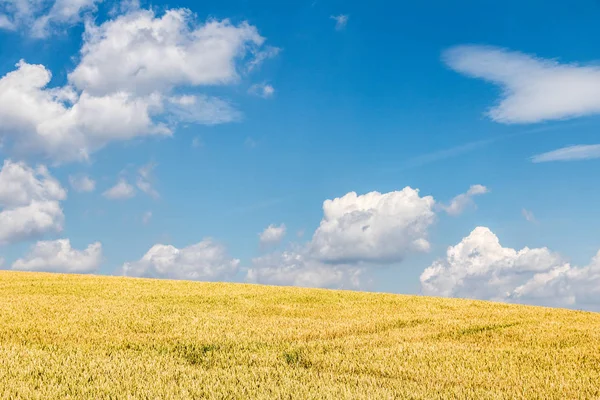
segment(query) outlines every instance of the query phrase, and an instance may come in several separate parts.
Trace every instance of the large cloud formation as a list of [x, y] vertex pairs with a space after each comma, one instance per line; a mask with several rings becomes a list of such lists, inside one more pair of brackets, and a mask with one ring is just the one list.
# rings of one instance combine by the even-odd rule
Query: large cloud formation
[[121, 269], [121, 273], [126, 276], [157, 278], [178, 279], [212, 281], [226, 280], [234, 277], [238, 270], [240, 260], [232, 258], [228, 255], [225, 247], [211, 239], [206, 239], [196, 244], [180, 249], [170, 245], [156, 244], [139, 260], [125, 263]]
[[370, 267], [401, 262], [408, 255], [414, 252], [421, 252], [429, 250], [428, 229], [435, 221], [434, 200], [431, 196], [420, 197], [418, 190], [407, 187], [402, 190], [388, 193], [373, 192], [361, 195], [351, 192], [342, 197], [325, 201], [323, 205], [324, 216], [311, 241], [301, 246], [296, 246], [288, 251], [270, 254], [254, 259], [252, 268], [248, 270], [247, 279], [252, 282], [285, 285], [356, 288], [361, 286], [365, 272]]
[[59, 202], [66, 199], [66, 191], [55, 178], [51, 176], [46, 167], [40, 166], [34, 169], [21, 162], [14, 162], [6, 159], [0, 172], [0, 244], [8, 244], [37, 237], [50, 232], [61, 232], [64, 219], [64, 215]]
[[266, 54], [273, 54], [272, 49], [263, 47], [265, 39], [260, 36], [256, 28], [244, 22], [236, 25], [227, 20], [197, 24], [188, 9], [167, 10], [162, 16], [156, 16], [153, 11], [136, 9], [97, 26], [90, 22], [86, 26], [80, 62], [68, 76], [68, 83], [65, 87], [48, 88], [52, 73], [42, 65], [34, 65], [21, 60], [13, 71], [0, 78], [0, 136], [15, 152], [36, 154], [58, 162], [85, 160], [93, 152], [114, 141], [123, 141], [142, 136], [168, 136], [172, 134], [174, 124], [180, 121], [208, 124], [229, 122], [237, 118], [239, 113], [224, 100], [195, 92], [181, 94], [179, 90], [236, 83], [240, 78], [240, 69], [264, 60]]
[[94, 272], [98, 269], [102, 259], [102, 247], [101, 243], [97, 242], [90, 245], [84, 250], [77, 250], [72, 248], [70, 240], [66, 239], [51, 241], [41, 241], [37, 243], [31, 248], [30, 253], [23, 258], [16, 260], [12, 265], [12, 269], [18, 270], [56, 272], [75, 273], [89, 273]]
[[600, 251], [592, 260], [590, 264], [584, 267], [574, 267], [559, 255], [546, 248], [531, 249], [526, 247], [518, 251], [510, 248], [502, 247], [497, 236], [486, 227], [477, 227], [457, 245], [448, 248], [446, 258], [438, 260], [422, 272], [421, 279], [423, 294], [484, 299], [509, 302], [531, 303], [554, 306], [574, 306], [596, 310], [600, 308]]
[[558, 120], [600, 113], [600, 67], [593, 65], [561, 64], [554, 60], [543, 59], [517, 52], [489, 46], [464, 45], [451, 48], [443, 54], [443, 58], [449, 67], [471, 77], [483, 79], [500, 86], [502, 93], [499, 103], [487, 112], [493, 120], [503, 123], [535, 123], [550, 120]]

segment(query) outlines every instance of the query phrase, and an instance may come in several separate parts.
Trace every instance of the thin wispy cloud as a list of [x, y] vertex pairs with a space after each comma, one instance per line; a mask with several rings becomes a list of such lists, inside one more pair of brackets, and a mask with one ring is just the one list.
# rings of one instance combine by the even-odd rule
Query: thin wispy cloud
[[576, 145], [564, 147], [559, 149], [533, 156], [530, 160], [534, 163], [539, 163], [557, 161], [576, 161], [596, 159], [600, 158], [600, 144], [595, 144], [593, 145]]
[[350, 16], [345, 14], [341, 14], [339, 15], [333, 16], [333, 15], [329, 18], [333, 19], [336, 22], [335, 29], [339, 31], [345, 29], [348, 23], [349, 17]]
[[494, 121], [507, 124], [522, 123], [535, 123], [551, 120], [561, 120], [600, 113], [600, 67], [596, 65], [581, 65], [573, 63], [560, 63], [555, 60], [539, 58], [535, 56], [491, 46], [464, 45], [451, 48], [443, 53], [443, 60], [450, 68], [469, 77], [482, 79], [500, 86], [501, 90], [500, 100], [497, 105], [490, 108], [487, 114]]
[[259, 97], [266, 98], [270, 98], [274, 96], [275, 90], [273, 86], [269, 84], [263, 83], [259, 84], [255, 84], [250, 87], [248, 91], [248, 93]]
[[525, 219], [529, 222], [533, 223], [537, 223], [537, 221], [533, 213], [533, 212], [530, 211], [524, 208], [522, 210], [522, 214]]

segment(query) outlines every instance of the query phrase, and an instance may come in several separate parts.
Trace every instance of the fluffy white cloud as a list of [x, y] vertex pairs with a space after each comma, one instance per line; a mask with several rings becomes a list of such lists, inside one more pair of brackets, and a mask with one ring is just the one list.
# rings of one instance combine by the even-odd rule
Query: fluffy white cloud
[[52, 73], [41, 65], [33, 65], [20, 60], [17, 69], [0, 78], [0, 137], [11, 151], [21, 154], [37, 154], [57, 162], [84, 160], [92, 153], [115, 141], [125, 141], [138, 137], [171, 135], [176, 124], [182, 122], [200, 123], [208, 125], [236, 121], [241, 115], [225, 100], [196, 93], [183, 95], [177, 94], [176, 90], [237, 83], [244, 66], [255, 65], [259, 57], [265, 57], [261, 50], [265, 39], [259, 35], [257, 29], [245, 22], [235, 26], [227, 20], [196, 24], [190, 10], [169, 10], [159, 18], [151, 11], [136, 9], [98, 26], [90, 22], [86, 26], [80, 62], [68, 76], [69, 83], [65, 87], [48, 88]]
[[75, 176], [69, 176], [69, 182], [71, 186], [75, 191], [80, 192], [93, 192], [96, 186], [96, 182], [91, 178], [85, 175], [77, 175]]
[[331, 263], [344, 263], [371, 262], [384, 264], [401, 261], [408, 253], [426, 251], [431, 247], [427, 239], [428, 229], [435, 220], [433, 208], [435, 202], [432, 196], [419, 197], [419, 190], [407, 187], [402, 190], [383, 194], [374, 192], [359, 196], [355, 192], [351, 192], [340, 198], [325, 201], [323, 205], [324, 216], [309, 245], [311, 253], [318, 259]]
[[208, 238], [191, 246], [180, 249], [170, 245], [155, 244], [139, 261], [125, 263], [120, 271], [126, 276], [195, 280], [214, 281], [230, 279], [237, 273], [240, 260], [232, 258], [228, 255], [224, 246]]
[[420, 252], [429, 250], [428, 229], [435, 220], [434, 199], [430, 196], [420, 197], [418, 191], [407, 186], [404, 190], [382, 194], [375, 191], [361, 196], [351, 192], [340, 198], [325, 201], [323, 205], [324, 216], [318, 228], [309, 242], [303, 246], [297, 246], [287, 252], [270, 254], [253, 260], [253, 267], [248, 271], [247, 279], [252, 282], [290, 285], [355, 288], [364, 285], [364, 275], [369, 268], [394, 263], [399, 263], [408, 255], [414, 252]]
[[348, 15], [341, 14], [339, 15], [329, 17], [334, 20], [335, 20], [336, 24], [335, 27], [338, 31], [345, 29], [347, 25], [349, 19]]
[[46, 36], [51, 32], [52, 28], [64, 25], [71, 25], [81, 21], [82, 15], [88, 11], [95, 11], [96, 3], [100, 3], [103, 0], [58, 0], [54, 1], [48, 0], [0, 0], [0, 12], [4, 12], [4, 15], [0, 14], [0, 28], [9, 29], [13, 30], [19, 28], [24, 28], [29, 30], [33, 37], [42, 37]]
[[570, 146], [533, 156], [530, 160], [534, 163], [538, 163], [556, 161], [573, 161], [595, 159], [600, 158], [600, 143], [595, 145], [578, 145]]
[[21, 162], [16, 163], [6, 159], [0, 172], [0, 244], [12, 243], [32, 238], [53, 231], [57, 232], [61, 231], [64, 220], [64, 215], [59, 203], [66, 198], [66, 192], [57, 180], [50, 175], [46, 167], [40, 166], [34, 169]]
[[0, 118], [3, 122], [0, 126], [0, 137], [5, 136], [18, 152], [34, 153], [60, 161], [67, 161], [87, 159], [90, 153], [99, 149], [111, 141], [130, 139], [137, 136], [154, 135], [170, 135], [171, 131], [163, 125], [153, 123], [151, 115], [160, 111], [162, 107], [160, 96], [134, 97], [124, 92], [119, 92], [100, 97], [94, 97], [84, 92], [79, 95], [71, 88], [46, 89], [52, 75], [44, 66], [28, 64], [21, 60], [17, 65], [18, 69], [0, 78]]
[[486, 80], [499, 85], [502, 90], [502, 96], [498, 105], [490, 109], [488, 114], [493, 120], [503, 123], [533, 123], [548, 120], [564, 119], [600, 113], [600, 67], [593, 65], [585, 66], [574, 64], [561, 64], [554, 60], [541, 59], [518, 52], [504, 50], [500, 48], [483, 46], [459, 46], [450, 49], [444, 53], [443, 59], [452, 69], [469, 76]]
[[244, 22], [236, 26], [228, 20], [219, 21], [213, 20], [201, 25], [196, 24], [192, 13], [185, 9], [168, 10], [162, 17], [157, 17], [153, 11], [141, 10], [127, 14], [98, 26], [87, 24], [85, 42], [81, 52], [81, 62], [69, 76], [70, 81], [77, 87], [95, 95], [103, 95], [122, 90], [139, 94], [146, 94], [167, 90], [175, 86], [186, 85], [198, 86], [233, 83], [238, 79], [237, 61], [259, 48], [266, 41], [259, 34], [256, 28]]
[[534, 303], [557, 306], [575, 306], [596, 309], [600, 306], [600, 252], [587, 267], [573, 267], [560, 256], [545, 248], [530, 249], [526, 247], [518, 251], [501, 246], [497, 237], [486, 227], [477, 227], [457, 245], [448, 248], [446, 258], [435, 262], [423, 272], [420, 278], [423, 292], [427, 295], [435, 295], [474, 298], [523, 303]]
[[248, 91], [251, 94], [264, 98], [269, 98], [273, 96], [275, 92], [275, 90], [273, 86], [268, 84], [263, 83], [261, 84], [255, 84], [250, 87]]
[[52, 241], [40, 241], [31, 248], [30, 253], [23, 258], [16, 260], [12, 265], [12, 269], [19, 270], [56, 272], [77, 273], [90, 273], [97, 270], [102, 260], [102, 247], [101, 243], [97, 242], [90, 245], [84, 250], [77, 250], [72, 248], [69, 238]]
[[124, 179], [120, 179], [117, 184], [104, 192], [103, 196], [111, 200], [116, 200], [127, 199], [135, 196], [135, 188], [131, 185]]
[[9, 209], [5, 208], [0, 213], [0, 244], [12, 243], [37, 237], [49, 232], [59, 232], [63, 230], [64, 215], [58, 201], [32, 201], [30, 205]]
[[7, 207], [13, 207], [27, 205], [33, 201], [62, 200], [66, 199], [66, 192], [55, 178], [51, 176], [49, 172], [45, 166], [39, 166], [35, 169], [28, 167], [24, 162], [13, 162], [10, 160], [5, 160], [0, 171], [0, 206]]
[[273, 224], [269, 225], [263, 232], [259, 234], [260, 244], [264, 246], [279, 244], [284, 237], [286, 233], [286, 226], [282, 223], [281, 225], [277, 226]]
[[440, 205], [442, 209], [446, 211], [450, 215], [456, 216], [460, 214], [469, 206], [474, 205], [473, 197], [484, 194], [489, 193], [488, 188], [482, 185], [476, 184], [478, 185], [472, 185], [466, 193], [461, 194], [457, 196], [452, 199], [449, 205]]

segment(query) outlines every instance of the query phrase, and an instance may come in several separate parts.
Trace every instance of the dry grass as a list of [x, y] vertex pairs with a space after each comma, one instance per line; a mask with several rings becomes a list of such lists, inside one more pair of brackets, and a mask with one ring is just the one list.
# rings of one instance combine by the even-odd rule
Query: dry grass
[[600, 314], [462, 300], [247, 285], [182, 282], [105, 277], [4, 272], [0, 272], [0, 397], [36, 399], [71, 398], [109, 399], [264, 398], [376, 398], [510, 398], [567, 399], [600, 398]]

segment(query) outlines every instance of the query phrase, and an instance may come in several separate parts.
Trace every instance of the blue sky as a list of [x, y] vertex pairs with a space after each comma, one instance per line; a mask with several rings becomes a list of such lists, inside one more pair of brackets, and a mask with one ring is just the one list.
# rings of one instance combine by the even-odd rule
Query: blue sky
[[[242, 1], [155, 3], [0, 0], [0, 105], [4, 181], [0, 176], [0, 251], [4, 268], [328, 287], [467, 297], [595, 309], [600, 288], [599, 223], [600, 192], [594, 185], [599, 170], [600, 76], [594, 44], [585, 38], [599, 37], [598, 2], [493, 1], [392, 3], [313, 0], [290, 2]], [[60, 207], [42, 217], [27, 214], [35, 201]], [[84, 177], [95, 183], [85, 190], [71, 183]], [[323, 203], [332, 199], [330, 217], [324, 216]], [[47, 174], [34, 170], [40, 163], [48, 167]], [[48, 189], [55, 182], [64, 192]]]

